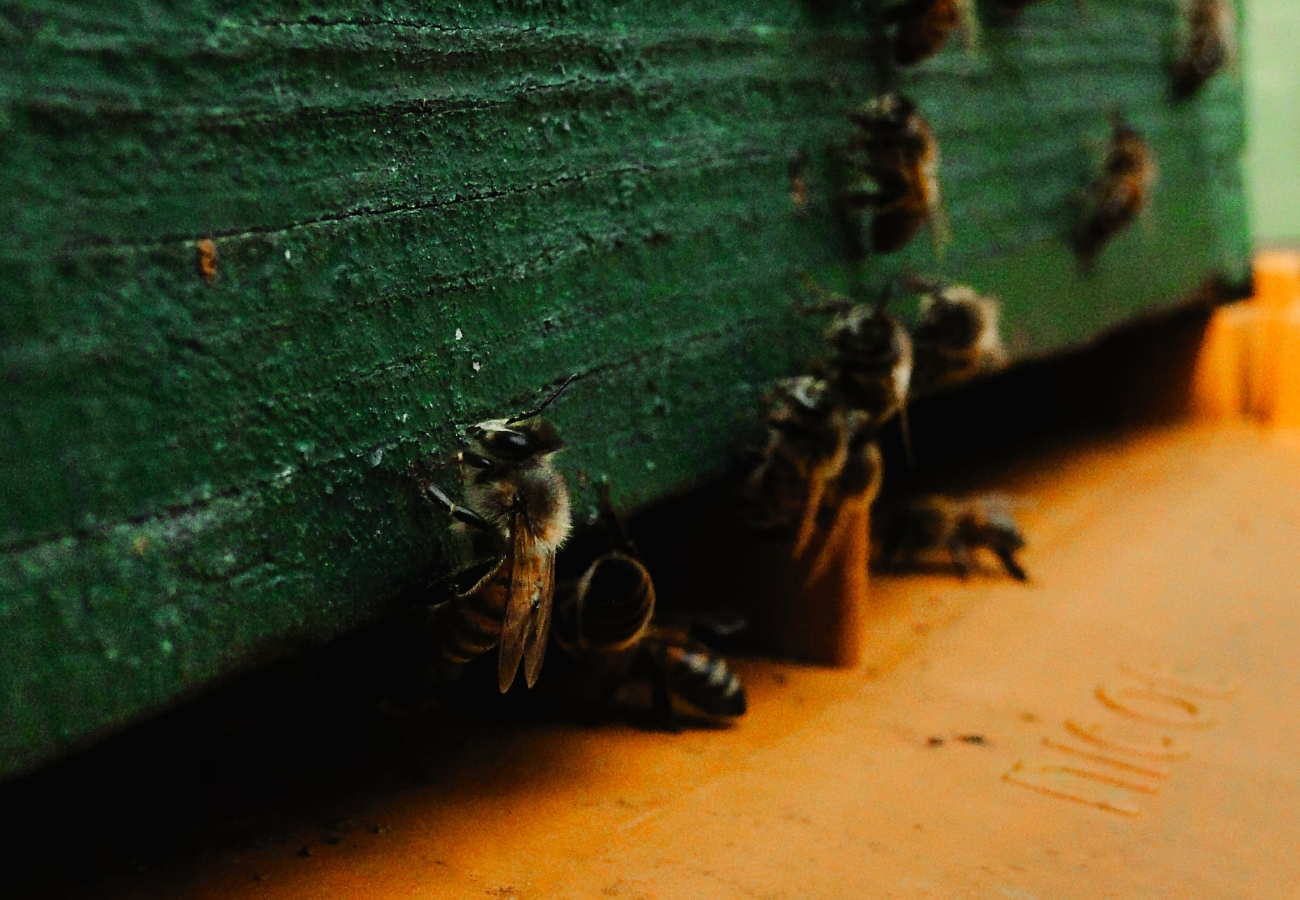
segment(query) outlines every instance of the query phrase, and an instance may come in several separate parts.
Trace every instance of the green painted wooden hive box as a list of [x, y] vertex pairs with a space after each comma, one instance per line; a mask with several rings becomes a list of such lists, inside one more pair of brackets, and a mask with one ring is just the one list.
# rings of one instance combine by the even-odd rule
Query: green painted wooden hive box
[[[581, 523], [595, 512], [594, 481], [608, 475], [622, 505], [633, 509], [720, 475], [730, 446], [753, 431], [757, 395], [816, 353], [819, 324], [795, 314], [804, 272], [830, 286], [881, 283], [903, 270], [947, 275], [1001, 296], [1006, 340], [1019, 359], [1079, 344], [1130, 318], [1184, 302], [1207, 280], [1247, 278], [1249, 243], [1242, 192], [1243, 111], [1240, 81], [1227, 73], [1184, 104], [1169, 101], [1169, 67], [1181, 20], [1176, 0], [1046, 0], [1008, 26], [989, 20], [973, 53], [954, 40], [940, 55], [896, 76], [930, 121], [942, 147], [941, 176], [955, 239], [940, 261], [925, 238], [853, 271], [835, 215], [830, 148], [852, 132], [846, 113], [884, 88], [873, 7], [794, 0], [528, 0], [424, 4], [393, 0], [25, 1], [0, 5], [1, 347], [4, 374], [0, 482], [0, 776], [19, 773], [297, 642], [323, 640], [388, 611], [416, 573], [452, 568], [465, 551], [443, 516], [419, 500], [411, 464], [451, 453], [465, 424], [520, 410], [571, 372], [582, 375], [553, 413], [571, 448], [563, 457]], [[1093, 178], [1110, 108], [1120, 109], [1151, 140], [1162, 172], [1146, 216], [1108, 247], [1091, 277], [1080, 277], [1068, 243], [1078, 192]], [[791, 165], [806, 157], [806, 203], [791, 194]]]

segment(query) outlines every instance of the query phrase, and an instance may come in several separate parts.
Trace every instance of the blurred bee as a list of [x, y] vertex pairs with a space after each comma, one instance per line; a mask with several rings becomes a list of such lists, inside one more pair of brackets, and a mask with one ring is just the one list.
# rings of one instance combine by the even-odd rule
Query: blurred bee
[[883, 561], [888, 566], [914, 562], [919, 554], [934, 550], [947, 550], [960, 574], [965, 577], [971, 569], [973, 551], [981, 547], [990, 549], [1013, 578], [1024, 582], [1028, 576], [1015, 558], [1015, 553], [1025, 546], [1025, 541], [1012, 515], [1006, 498], [992, 494], [963, 499], [934, 494], [909, 501], [887, 512], [881, 519], [880, 538]]
[[481, 422], [468, 429], [471, 448], [455, 456], [465, 483], [468, 506], [458, 505], [431, 481], [423, 486], [429, 497], [473, 533], [480, 548], [498, 555], [497, 561], [470, 589], [432, 608], [426, 628], [445, 674], [451, 676], [465, 663], [499, 645], [498, 684], [503, 693], [511, 686], [522, 659], [526, 683], [532, 688], [541, 669], [547, 643], [555, 581], [555, 555], [571, 529], [569, 492], [562, 476], [552, 465], [553, 455], [565, 447], [553, 425], [539, 416], [577, 376], [571, 376], [535, 410], [510, 418]]
[[759, 464], [751, 471], [745, 487], [745, 496], [757, 503], [757, 512], [750, 524], [763, 529], [795, 528], [794, 558], [802, 556], [814, 536], [828, 491], [844, 472], [867, 422], [860, 414], [845, 408], [828, 381], [813, 374], [779, 380], [768, 400], [768, 442]]
[[1006, 354], [999, 332], [1000, 307], [996, 299], [983, 296], [966, 285], [915, 282], [927, 290], [921, 295], [919, 320], [914, 332], [915, 368], [913, 383], [919, 389], [958, 383], [1006, 365]]
[[1085, 194], [1083, 214], [1075, 234], [1075, 251], [1082, 267], [1088, 269], [1109, 240], [1129, 225], [1147, 203], [1158, 175], [1158, 170], [1152, 150], [1144, 138], [1116, 114], [1113, 118], [1113, 130], [1102, 172]]
[[1184, 0], [1184, 16], [1188, 37], [1181, 56], [1173, 65], [1171, 89], [1175, 99], [1186, 99], [1198, 92], [1210, 78], [1226, 64], [1235, 64], [1236, 52], [1236, 16], [1234, 7], [1229, 0], [1190, 0], [1190, 4]]
[[893, 91], [861, 106], [849, 115], [858, 130], [842, 154], [850, 177], [842, 198], [847, 210], [853, 214], [871, 209], [870, 246], [876, 253], [896, 252], [909, 243], [923, 224], [928, 224], [937, 254], [941, 253], [949, 238], [949, 230], [943, 206], [939, 180], [940, 149], [932, 131], [911, 100]]
[[961, 31], [968, 47], [975, 46], [978, 34], [978, 19], [976, 15], [974, 0], [905, 0], [886, 12], [886, 20], [896, 25], [891, 43], [895, 62], [904, 66], [914, 65], [938, 53], [944, 47], [953, 30]]
[[666, 726], [674, 727], [673, 695], [712, 716], [735, 717], [746, 712], [746, 695], [742, 684], [723, 659], [692, 637], [687, 627], [663, 624], [654, 620], [656, 597], [652, 581], [611, 507], [607, 485], [602, 492], [602, 517], [614, 548], [594, 561], [572, 589], [563, 590], [556, 604], [555, 636], [558, 644], [582, 663], [607, 699], [629, 680], [645, 678], [650, 681], [655, 712]]
[[856, 303], [848, 297], [826, 292], [807, 278], [805, 284], [818, 300], [817, 304], [802, 309], [803, 314], [831, 313], [833, 317], [825, 331], [825, 339], [831, 354], [826, 378], [839, 402], [848, 408], [864, 413], [871, 428], [876, 429], [904, 408], [910, 385], [914, 361], [912, 340], [901, 322], [887, 312], [888, 294], [875, 305]]

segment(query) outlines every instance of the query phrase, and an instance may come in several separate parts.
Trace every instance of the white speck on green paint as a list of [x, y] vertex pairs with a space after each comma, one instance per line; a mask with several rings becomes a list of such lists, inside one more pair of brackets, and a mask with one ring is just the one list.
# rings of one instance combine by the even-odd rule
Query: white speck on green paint
[[372, 467], [378, 467], [383, 460], [384, 452], [382, 448], [378, 448], [370, 454], [369, 460]]
[[287, 249], [285, 251], [285, 257], [286, 261], [291, 259], [291, 250]]
[[654, 471], [656, 468], [656, 464], [652, 461], [645, 461], [645, 468], [649, 471]]
[[476, 360], [472, 362], [472, 368], [476, 373], [480, 371], [482, 367], [482, 363]]
[[463, 336], [463, 331], [458, 327], [455, 332], [455, 340], [458, 341], [462, 340]]

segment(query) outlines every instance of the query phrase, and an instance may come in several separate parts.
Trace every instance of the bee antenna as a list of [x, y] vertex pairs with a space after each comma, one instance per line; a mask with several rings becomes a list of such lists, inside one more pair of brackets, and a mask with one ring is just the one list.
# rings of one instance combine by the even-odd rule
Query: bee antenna
[[514, 416], [506, 420], [506, 424], [514, 424], [538, 416], [545, 410], [579, 377], [578, 373], [573, 373], [549, 396], [536, 408], [528, 412]]

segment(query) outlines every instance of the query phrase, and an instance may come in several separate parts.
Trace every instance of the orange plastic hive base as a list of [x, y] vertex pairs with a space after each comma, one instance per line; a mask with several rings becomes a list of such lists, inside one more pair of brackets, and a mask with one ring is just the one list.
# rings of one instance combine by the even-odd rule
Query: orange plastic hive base
[[1300, 576], [1300, 448], [1245, 424], [1161, 432], [1042, 460], [1002, 486], [1037, 502], [1025, 525], [1034, 540], [1024, 560], [1033, 580], [1022, 586], [991, 570], [966, 582], [942, 573], [872, 580], [865, 668], [825, 669], [758, 661], [738, 665], [751, 691], [751, 712], [732, 729], [650, 734], [623, 726], [532, 725], [505, 733], [466, 733], [461, 751], [427, 750], [435, 782], [352, 803], [346, 814], [356, 823], [334, 847], [320, 843], [319, 825], [308, 820], [286, 843], [260, 851], [224, 851], [166, 895], [193, 898], [749, 898], [753, 897], [1294, 898], [1300, 888], [1300, 756], [1300, 618], [1296, 609]]

